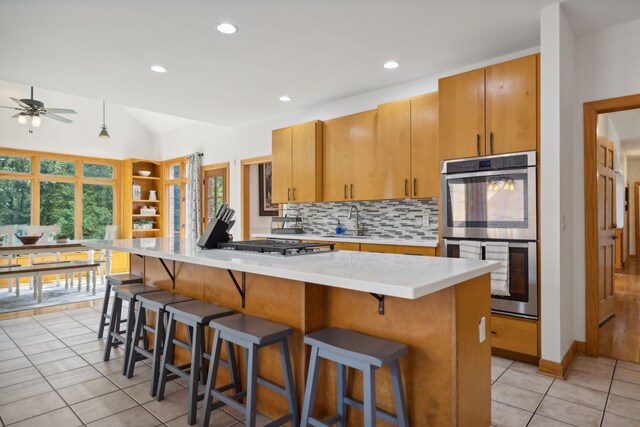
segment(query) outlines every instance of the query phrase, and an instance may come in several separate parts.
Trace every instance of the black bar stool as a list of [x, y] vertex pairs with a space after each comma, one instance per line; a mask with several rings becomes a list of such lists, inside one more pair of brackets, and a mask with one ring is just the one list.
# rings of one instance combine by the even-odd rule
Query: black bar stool
[[[245, 426], [255, 427], [257, 414], [256, 405], [258, 384], [265, 386], [271, 390], [285, 396], [287, 400], [289, 413], [269, 424], [271, 426], [282, 425], [290, 420], [292, 427], [298, 427], [298, 405], [295, 391], [288, 347], [287, 337], [294, 332], [290, 327], [260, 318], [243, 314], [237, 314], [211, 321], [209, 325], [215, 329], [212, 354], [213, 361], [210, 365], [205, 393], [205, 405], [201, 423], [203, 427], [209, 425], [210, 414], [213, 407], [212, 397], [217, 399], [216, 408], [220, 402], [246, 413]], [[220, 349], [223, 341], [239, 345], [245, 349], [247, 386], [247, 390], [230, 396], [221, 389], [215, 387], [218, 367], [220, 362]], [[284, 387], [278, 385], [258, 376], [258, 350], [273, 344], [279, 345], [284, 381]], [[246, 396], [246, 405], [242, 405], [239, 400]]]
[[[408, 423], [399, 359], [408, 353], [408, 347], [403, 344], [362, 334], [351, 330], [336, 328], [328, 328], [304, 336], [304, 341], [312, 349], [303, 405], [301, 421], [301, 426], [314, 425], [330, 425], [337, 424], [342, 427], [347, 426], [347, 405], [364, 411], [364, 426], [375, 427], [377, 417], [400, 427], [406, 427]], [[337, 363], [336, 383], [337, 387], [337, 415], [322, 422], [310, 415], [314, 406], [320, 357]], [[375, 370], [384, 366], [389, 366], [396, 410], [396, 416], [376, 408], [375, 391]], [[364, 403], [346, 395], [346, 366], [363, 371], [364, 395]]]
[[[111, 315], [108, 312], [108, 306], [112, 288], [114, 286], [129, 284], [139, 284], [143, 283], [143, 278], [138, 275], [126, 273], [109, 275], [106, 278], [106, 286], [98, 333], [97, 338], [103, 338], [104, 328], [109, 325], [106, 319], [111, 319]], [[120, 321], [126, 323], [126, 319]]]
[[[137, 299], [139, 303], [136, 318], [135, 326], [133, 331], [126, 375], [129, 379], [133, 376], [136, 362], [139, 360], [148, 359], [152, 360], [152, 376], [150, 394], [155, 398], [157, 389], [162, 351], [165, 335], [166, 308], [168, 305], [192, 300], [191, 298], [166, 291], [160, 291], [139, 295]], [[143, 331], [149, 332], [154, 335], [154, 340], [153, 347], [149, 350], [143, 338]], [[155, 314], [155, 326], [152, 327], [147, 324], [147, 319], [146, 310], [152, 310]], [[143, 346], [138, 345], [141, 338], [143, 341]]]
[[[169, 305], [165, 308], [168, 315], [167, 330], [160, 369], [160, 375], [157, 393], [157, 401], [163, 400], [166, 382], [178, 376], [189, 380], [189, 401], [188, 422], [190, 426], [196, 423], [197, 403], [203, 396], [198, 396], [198, 381], [200, 380], [204, 383], [204, 359], [210, 359], [210, 355], [204, 353], [204, 328], [214, 319], [232, 315], [233, 311], [227, 308], [206, 303], [198, 299]], [[240, 382], [235, 360], [235, 353], [232, 346], [227, 346], [228, 361], [227, 366], [231, 372], [232, 383], [226, 386], [226, 389], [232, 388], [238, 391]], [[175, 345], [190, 351], [191, 355], [191, 362], [180, 366], [175, 364]], [[187, 344], [175, 338], [177, 322], [186, 325], [188, 342]]]
[[[114, 299], [112, 307], [111, 316], [103, 360], [109, 361], [112, 347], [116, 346], [120, 343], [124, 343], [124, 357], [122, 374], [126, 374], [126, 368], [128, 364], [128, 359], [135, 317], [135, 305], [138, 295], [161, 291], [161, 289], [151, 286], [143, 284], [132, 284], [128, 285], [121, 285], [113, 288], [114, 294]], [[128, 301], [128, 310], [125, 331], [120, 330], [119, 326], [121, 322], [122, 310], [122, 305], [123, 301]], [[147, 339], [146, 330], [144, 336], [145, 342]]]

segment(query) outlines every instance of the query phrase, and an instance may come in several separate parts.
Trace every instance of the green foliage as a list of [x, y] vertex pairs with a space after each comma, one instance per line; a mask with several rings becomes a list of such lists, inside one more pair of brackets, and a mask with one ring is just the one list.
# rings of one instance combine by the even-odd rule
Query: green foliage
[[114, 171], [113, 166], [109, 165], [98, 164], [84, 163], [83, 166], [83, 176], [93, 178], [107, 178], [112, 179]]
[[31, 173], [31, 159], [22, 157], [0, 156], [0, 171], [12, 172], [19, 173]]
[[40, 173], [50, 175], [71, 176], [75, 176], [75, 162], [71, 161], [66, 161], [46, 159], [40, 159]]
[[111, 185], [83, 184], [83, 223], [82, 227], [84, 239], [103, 239], [106, 225], [113, 224], [113, 193], [114, 189]]
[[25, 180], [0, 180], [0, 225], [31, 224], [31, 181]]
[[40, 225], [52, 225], [59, 224], [61, 227], [61, 232], [74, 237], [75, 211], [75, 191], [74, 184], [62, 182], [40, 181]]

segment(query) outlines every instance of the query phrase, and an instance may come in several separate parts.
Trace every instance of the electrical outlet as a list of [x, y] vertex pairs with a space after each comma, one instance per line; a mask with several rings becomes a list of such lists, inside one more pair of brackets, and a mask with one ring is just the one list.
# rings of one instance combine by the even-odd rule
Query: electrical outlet
[[479, 343], [481, 343], [485, 341], [486, 337], [486, 319], [484, 316], [480, 319], [479, 326]]
[[425, 227], [425, 228], [430, 226], [430, 219], [428, 215], [424, 215], [422, 218], [422, 226]]

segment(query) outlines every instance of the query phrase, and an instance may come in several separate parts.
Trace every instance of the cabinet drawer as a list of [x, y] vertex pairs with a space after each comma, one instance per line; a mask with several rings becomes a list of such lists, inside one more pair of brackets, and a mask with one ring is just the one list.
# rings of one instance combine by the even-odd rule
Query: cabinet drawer
[[538, 325], [536, 321], [533, 321], [496, 315], [492, 315], [490, 329], [491, 343], [492, 347], [515, 352], [534, 356], [538, 356], [538, 336], [537, 329]]
[[369, 252], [390, 253], [395, 253], [395, 246], [393, 245], [375, 244], [361, 244], [361, 251]]
[[432, 247], [428, 247], [408, 246], [397, 245], [395, 253], [399, 254], [414, 255], [435, 256], [436, 252], [436, 248]]
[[317, 241], [303, 241], [303, 243], [320, 243], [333, 244], [335, 250], [359, 251], [360, 251], [360, 244], [356, 243], [344, 242], [337, 242]]

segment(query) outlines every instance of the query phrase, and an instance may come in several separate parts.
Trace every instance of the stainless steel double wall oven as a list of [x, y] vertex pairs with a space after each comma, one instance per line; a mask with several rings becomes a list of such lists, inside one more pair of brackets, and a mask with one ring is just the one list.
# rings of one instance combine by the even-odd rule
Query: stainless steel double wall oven
[[473, 240], [482, 242], [482, 257], [484, 258], [484, 243], [488, 241], [508, 241], [509, 251], [509, 296], [492, 296], [492, 311], [501, 313], [534, 319], [538, 319], [537, 237], [537, 174], [536, 151], [444, 161], [441, 168], [442, 238], [442, 256], [459, 257], [460, 241]]

